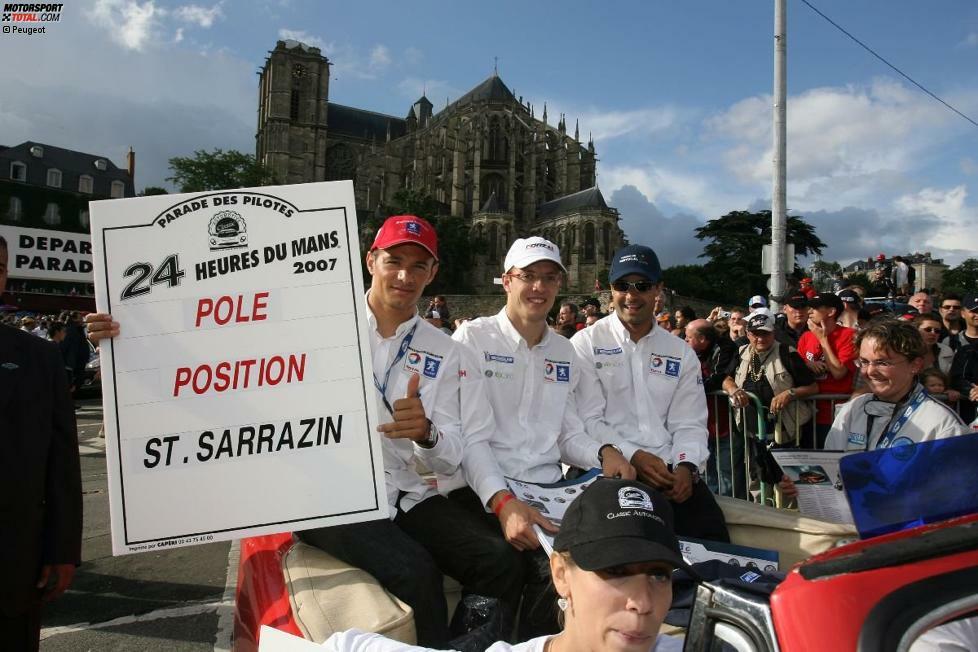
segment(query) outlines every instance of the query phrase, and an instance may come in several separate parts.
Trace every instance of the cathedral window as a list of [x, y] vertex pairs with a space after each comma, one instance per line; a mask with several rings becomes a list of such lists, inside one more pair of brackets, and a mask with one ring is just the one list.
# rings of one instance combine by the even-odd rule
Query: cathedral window
[[605, 259], [609, 261], [612, 255], [611, 246], [611, 224], [605, 223], [602, 228], [602, 252]]
[[595, 228], [593, 223], [588, 222], [584, 227], [584, 233], [583, 254], [584, 262], [594, 262], [595, 256]]
[[290, 105], [290, 119], [294, 120], [298, 120], [299, 114], [299, 92], [298, 88], [294, 88], [291, 90]]

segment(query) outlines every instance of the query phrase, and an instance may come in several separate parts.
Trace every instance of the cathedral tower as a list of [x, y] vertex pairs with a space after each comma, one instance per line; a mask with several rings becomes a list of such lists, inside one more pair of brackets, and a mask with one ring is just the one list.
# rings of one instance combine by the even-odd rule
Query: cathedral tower
[[319, 49], [291, 40], [277, 42], [275, 49], [271, 51], [259, 76], [259, 98], [258, 127], [256, 137], [256, 159], [274, 176], [275, 182], [283, 184], [325, 180], [326, 176], [326, 146], [329, 63]]

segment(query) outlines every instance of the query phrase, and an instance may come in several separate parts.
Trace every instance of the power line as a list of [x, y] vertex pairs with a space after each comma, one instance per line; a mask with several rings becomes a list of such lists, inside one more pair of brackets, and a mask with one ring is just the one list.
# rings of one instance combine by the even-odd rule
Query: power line
[[804, 4], [864, 49], [925, 93], [973, 125], [978, 127], [978, 122], [966, 115], [919, 83], [887, 60], [853, 35], [814, 6], [807, 0], [799, 0]]

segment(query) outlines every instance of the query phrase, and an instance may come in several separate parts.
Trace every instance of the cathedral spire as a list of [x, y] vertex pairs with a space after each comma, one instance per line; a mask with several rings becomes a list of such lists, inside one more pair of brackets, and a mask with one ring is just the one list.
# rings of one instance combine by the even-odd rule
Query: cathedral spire
[[545, 101], [544, 103], [543, 114], [542, 118], [545, 128], [547, 125], [547, 105]]
[[579, 141], [579, 119], [575, 119], [575, 128], [574, 137], [575, 141]]

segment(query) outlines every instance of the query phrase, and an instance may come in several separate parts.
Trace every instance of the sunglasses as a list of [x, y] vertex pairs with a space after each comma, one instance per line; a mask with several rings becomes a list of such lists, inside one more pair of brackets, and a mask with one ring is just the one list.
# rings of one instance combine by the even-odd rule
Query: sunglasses
[[632, 289], [639, 293], [644, 293], [648, 292], [654, 288], [656, 284], [650, 281], [639, 281], [631, 282], [619, 280], [612, 283], [611, 286], [615, 291], [624, 293]]
[[957, 305], [942, 305], [941, 308], [943, 310], [960, 310], [963, 306], [959, 304]]

